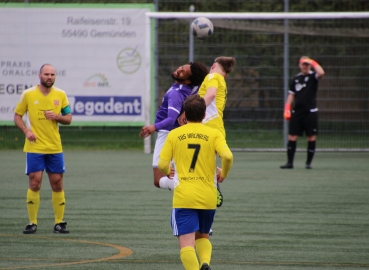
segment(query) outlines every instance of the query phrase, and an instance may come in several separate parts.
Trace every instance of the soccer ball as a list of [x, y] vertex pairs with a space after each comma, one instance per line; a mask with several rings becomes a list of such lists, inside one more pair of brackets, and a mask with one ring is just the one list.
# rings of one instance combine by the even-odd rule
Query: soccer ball
[[191, 29], [193, 36], [194, 36], [199, 39], [205, 39], [209, 37], [213, 34], [214, 28], [212, 23], [208, 18], [204, 17], [198, 17], [193, 21], [191, 25]]

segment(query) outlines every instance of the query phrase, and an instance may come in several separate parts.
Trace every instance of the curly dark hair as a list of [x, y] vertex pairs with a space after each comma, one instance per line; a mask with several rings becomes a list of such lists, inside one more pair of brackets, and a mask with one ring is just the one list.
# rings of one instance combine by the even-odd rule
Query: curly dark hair
[[191, 85], [196, 86], [200, 86], [205, 78], [206, 76], [209, 72], [206, 66], [205, 66], [199, 62], [189, 62], [192, 75], [189, 78], [190, 82], [191, 80]]

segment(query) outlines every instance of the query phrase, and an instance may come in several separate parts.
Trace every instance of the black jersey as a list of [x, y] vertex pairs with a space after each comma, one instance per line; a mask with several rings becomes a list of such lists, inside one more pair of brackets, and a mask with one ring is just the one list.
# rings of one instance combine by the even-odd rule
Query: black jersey
[[294, 94], [294, 105], [293, 110], [296, 112], [315, 112], [319, 109], [317, 109], [316, 99], [318, 87], [318, 83], [319, 81], [316, 76], [317, 76], [316, 72], [310, 71], [306, 76], [301, 73], [297, 74], [291, 82], [290, 87], [289, 93]]

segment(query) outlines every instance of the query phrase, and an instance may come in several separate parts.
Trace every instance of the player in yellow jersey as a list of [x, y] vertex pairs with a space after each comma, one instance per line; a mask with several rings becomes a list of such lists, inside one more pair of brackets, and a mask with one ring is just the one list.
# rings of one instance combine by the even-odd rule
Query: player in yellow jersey
[[[201, 264], [201, 270], [209, 270], [212, 248], [211, 242], [209, 240], [209, 232], [211, 228], [216, 210], [217, 200], [217, 190], [216, 186], [217, 182], [223, 182], [232, 166], [233, 160], [233, 156], [222, 134], [219, 130], [205, 126], [201, 123], [205, 116], [206, 107], [205, 100], [198, 95], [191, 95], [185, 101], [183, 107], [188, 123], [176, 129], [170, 131], [161, 152], [158, 167], [164, 174], [169, 175], [170, 171], [170, 163], [173, 158], [175, 164], [174, 185], [171, 221], [173, 235], [178, 236], [180, 251], [180, 258], [185, 269], [190, 270], [198, 270]], [[216, 159], [216, 154], [222, 158], [222, 168], [221, 173], [217, 176]]]
[[[30, 222], [23, 231], [24, 234], [29, 234], [36, 233], [37, 229], [37, 216], [40, 203], [40, 191], [42, 180], [43, 171], [46, 170], [52, 190], [52, 202], [55, 218], [54, 233], [70, 233], [66, 227], [67, 223], [63, 220], [65, 207], [65, 197], [63, 187], [63, 175], [65, 171], [64, 158], [58, 124], [62, 124], [67, 125], [71, 124], [72, 118], [71, 111], [67, 97], [64, 91], [53, 86], [55, 81], [56, 73], [54, 67], [49, 64], [45, 64], [40, 69], [39, 78], [41, 83], [34, 87], [27, 89], [23, 92], [15, 109], [14, 120], [15, 124], [25, 135], [25, 139], [24, 152], [26, 152], [26, 173], [29, 177], [29, 186], [26, 197], [28, 214]], [[26, 114], [26, 126], [22, 118]]]
[[230, 57], [221, 56], [216, 58], [210, 70], [209, 74], [205, 78], [199, 90], [198, 94], [205, 99], [206, 105], [206, 115], [203, 123], [207, 126], [215, 128], [221, 131], [225, 138], [226, 137], [223, 120], [223, 113], [227, 99], [227, 88], [225, 80], [230, 72], [232, 72], [236, 62], [235, 58]]
[[[223, 136], [226, 137], [223, 119], [223, 113], [227, 99], [227, 88], [225, 80], [230, 72], [232, 72], [236, 62], [235, 58], [231, 57], [224, 56], [220, 56], [215, 59], [209, 73], [205, 78], [198, 92], [199, 95], [204, 98], [207, 106], [205, 120], [204, 118], [203, 123], [207, 126], [217, 129], [222, 132]], [[221, 192], [218, 183], [217, 187], [218, 191], [217, 203], [217, 207], [221, 206], [223, 202], [223, 196]], [[186, 123], [186, 119], [182, 114], [177, 121], [182, 125]]]

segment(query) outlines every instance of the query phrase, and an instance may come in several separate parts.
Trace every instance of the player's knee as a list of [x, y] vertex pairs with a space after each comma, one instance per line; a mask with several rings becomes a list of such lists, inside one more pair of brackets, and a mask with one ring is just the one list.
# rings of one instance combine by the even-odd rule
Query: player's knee
[[51, 188], [54, 192], [61, 192], [63, 189], [63, 179], [62, 175], [58, 174], [49, 174], [49, 177]]
[[32, 191], [36, 192], [40, 190], [41, 188], [41, 179], [38, 175], [34, 174], [30, 174], [29, 177], [29, 187]]
[[41, 182], [37, 181], [30, 181], [29, 184], [29, 189], [35, 192], [38, 192], [41, 188]]
[[59, 183], [55, 183], [51, 184], [51, 187], [52, 191], [56, 192], [60, 192], [63, 191], [63, 186], [62, 182], [57, 182]]

